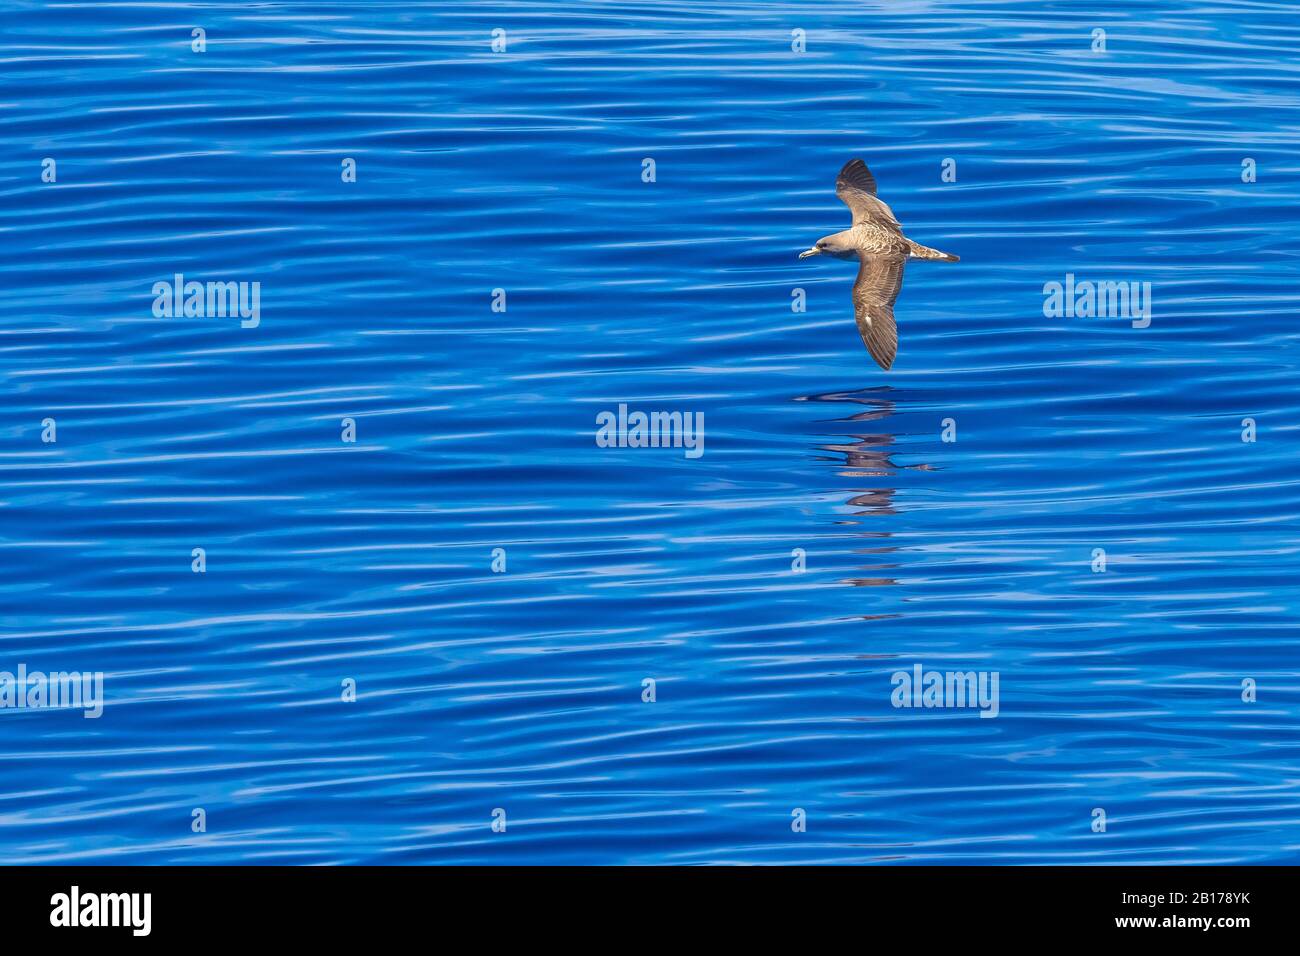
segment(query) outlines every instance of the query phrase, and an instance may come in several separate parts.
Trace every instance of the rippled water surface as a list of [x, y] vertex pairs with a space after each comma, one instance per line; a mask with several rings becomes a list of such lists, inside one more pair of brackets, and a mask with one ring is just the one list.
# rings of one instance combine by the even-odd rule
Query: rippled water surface
[[[1300, 843], [1297, 311], [1300, 24], [1290, 3], [898, 3], [10, 4], [0, 18], [0, 371], [0, 669], [103, 671], [105, 711], [0, 709], [0, 858], [6, 862], [251, 863], [1214, 863], [1295, 861]], [[853, 264], [795, 255], [848, 222], [834, 174], [852, 156], [864, 157], [909, 235], [962, 261], [910, 264], [898, 303], [900, 358], [887, 374], [868, 357], [852, 322]], [[1067, 276], [1152, 284], [1149, 328], [1120, 317], [1044, 316], [1044, 285]], [[619, 407], [703, 414], [705, 451], [597, 446], [596, 415]], [[893, 673], [925, 670], [998, 672], [1000, 712], [893, 707]], [[261, 282], [259, 326], [228, 317], [154, 317], [154, 283], [185, 278]]]

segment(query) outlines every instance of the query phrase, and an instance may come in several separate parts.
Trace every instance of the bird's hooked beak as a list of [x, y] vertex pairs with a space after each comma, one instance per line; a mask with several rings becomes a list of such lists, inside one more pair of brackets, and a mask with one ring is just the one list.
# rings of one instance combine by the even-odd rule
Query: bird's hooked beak
[[821, 250], [815, 246], [799, 254], [798, 258], [801, 260], [813, 256], [821, 254]]

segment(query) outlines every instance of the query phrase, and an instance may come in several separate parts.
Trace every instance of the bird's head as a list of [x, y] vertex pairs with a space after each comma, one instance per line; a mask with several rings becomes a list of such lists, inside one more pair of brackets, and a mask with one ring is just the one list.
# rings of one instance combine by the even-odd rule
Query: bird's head
[[798, 258], [803, 259], [814, 256], [824, 254], [839, 258], [849, 258], [856, 257], [856, 249], [848, 238], [842, 234], [835, 234], [818, 240], [815, 245], [800, 254]]

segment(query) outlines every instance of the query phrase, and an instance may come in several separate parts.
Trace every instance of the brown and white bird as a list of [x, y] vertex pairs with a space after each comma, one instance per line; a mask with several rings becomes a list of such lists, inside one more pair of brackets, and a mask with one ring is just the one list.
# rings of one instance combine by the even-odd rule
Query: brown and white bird
[[897, 334], [893, 308], [901, 286], [905, 263], [910, 259], [926, 259], [955, 262], [959, 257], [924, 246], [905, 237], [897, 220], [888, 206], [876, 196], [877, 183], [862, 159], [852, 159], [840, 170], [836, 183], [836, 195], [852, 210], [851, 228], [818, 240], [814, 246], [800, 254], [800, 259], [821, 254], [861, 262], [852, 292], [857, 328], [868, 350], [880, 367], [889, 370], [897, 353]]

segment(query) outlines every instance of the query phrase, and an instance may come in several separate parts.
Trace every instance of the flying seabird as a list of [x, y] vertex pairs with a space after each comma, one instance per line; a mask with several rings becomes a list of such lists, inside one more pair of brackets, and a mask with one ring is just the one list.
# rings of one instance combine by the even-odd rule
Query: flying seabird
[[852, 292], [857, 328], [868, 350], [880, 367], [887, 370], [892, 366], [897, 350], [897, 334], [893, 308], [901, 286], [905, 262], [911, 258], [956, 262], [959, 257], [924, 246], [905, 237], [897, 220], [888, 206], [876, 196], [877, 183], [862, 159], [850, 160], [839, 172], [836, 183], [836, 194], [852, 211], [852, 223], [849, 229], [820, 239], [814, 246], [799, 255], [800, 259], [823, 254], [846, 260], [859, 259], [859, 270]]

